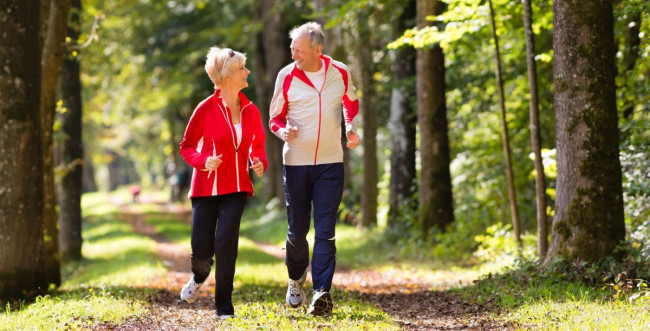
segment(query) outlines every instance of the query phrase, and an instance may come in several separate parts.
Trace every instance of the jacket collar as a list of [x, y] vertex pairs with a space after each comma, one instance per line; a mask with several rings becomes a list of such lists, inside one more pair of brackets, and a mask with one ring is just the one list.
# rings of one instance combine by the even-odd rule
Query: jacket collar
[[[240, 108], [242, 109], [246, 106], [252, 102], [245, 96], [243, 92], [239, 91], [238, 96], [240, 100]], [[218, 99], [220, 103], [224, 104], [224, 101], [222, 96], [221, 95], [221, 89], [217, 88], [215, 91], [213, 95]]]
[[[315, 88], [311, 81], [306, 75], [304, 71], [300, 69], [294, 64], [294, 67], [291, 73], [291, 75], [296, 77], [298, 78], [308, 85], [314, 88]], [[330, 66], [332, 60], [329, 56], [321, 54], [320, 57], [324, 62], [325, 70], [325, 74], [327, 77], [327, 72]]]

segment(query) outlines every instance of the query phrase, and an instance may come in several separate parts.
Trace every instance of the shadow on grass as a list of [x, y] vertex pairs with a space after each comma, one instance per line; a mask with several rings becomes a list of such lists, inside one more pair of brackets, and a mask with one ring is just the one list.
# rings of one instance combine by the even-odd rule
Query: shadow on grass
[[252, 264], [276, 264], [279, 262], [285, 262], [276, 257], [263, 252], [256, 248], [246, 247], [239, 246], [237, 262]]
[[169, 217], [171, 215], [165, 215], [159, 213], [151, 217], [149, 213], [145, 221], [152, 225], [154, 225], [157, 231], [171, 241], [176, 243], [184, 241], [189, 239], [191, 232], [191, 226], [188, 224], [177, 218]]

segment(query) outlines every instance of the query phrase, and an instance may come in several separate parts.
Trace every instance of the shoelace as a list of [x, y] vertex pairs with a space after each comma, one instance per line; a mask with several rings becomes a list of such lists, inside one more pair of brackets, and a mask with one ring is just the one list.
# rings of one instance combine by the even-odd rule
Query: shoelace
[[300, 287], [300, 283], [298, 281], [290, 280], [290, 294], [293, 296], [300, 296], [301, 291]]

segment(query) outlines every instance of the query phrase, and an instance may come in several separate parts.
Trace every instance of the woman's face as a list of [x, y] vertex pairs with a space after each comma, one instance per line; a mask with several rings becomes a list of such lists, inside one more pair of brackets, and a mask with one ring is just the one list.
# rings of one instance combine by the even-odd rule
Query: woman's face
[[246, 68], [244, 60], [226, 79], [226, 84], [240, 90], [244, 88], [248, 87], [247, 78], [251, 72]]

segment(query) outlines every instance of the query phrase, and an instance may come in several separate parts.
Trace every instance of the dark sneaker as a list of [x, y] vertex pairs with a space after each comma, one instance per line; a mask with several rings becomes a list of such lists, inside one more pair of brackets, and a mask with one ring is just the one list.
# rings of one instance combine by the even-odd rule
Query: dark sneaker
[[288, 283], [288, 287], [286, 297], [286, 304], [293, 308], [296, 308], [302, 305], [306, 300], [306, 296], [302, 288], [306, 278], [307, 272], [306, 269], [302, 276], [299, 280], [295, 280], [289, 279]]
[[333, 307], [333, 302], [328, 292], [322, 291], [315, 291], [312, 299], [311, 304], [307, 312], [309, 314], [316, 316], [326, 316], [332, 313]]

